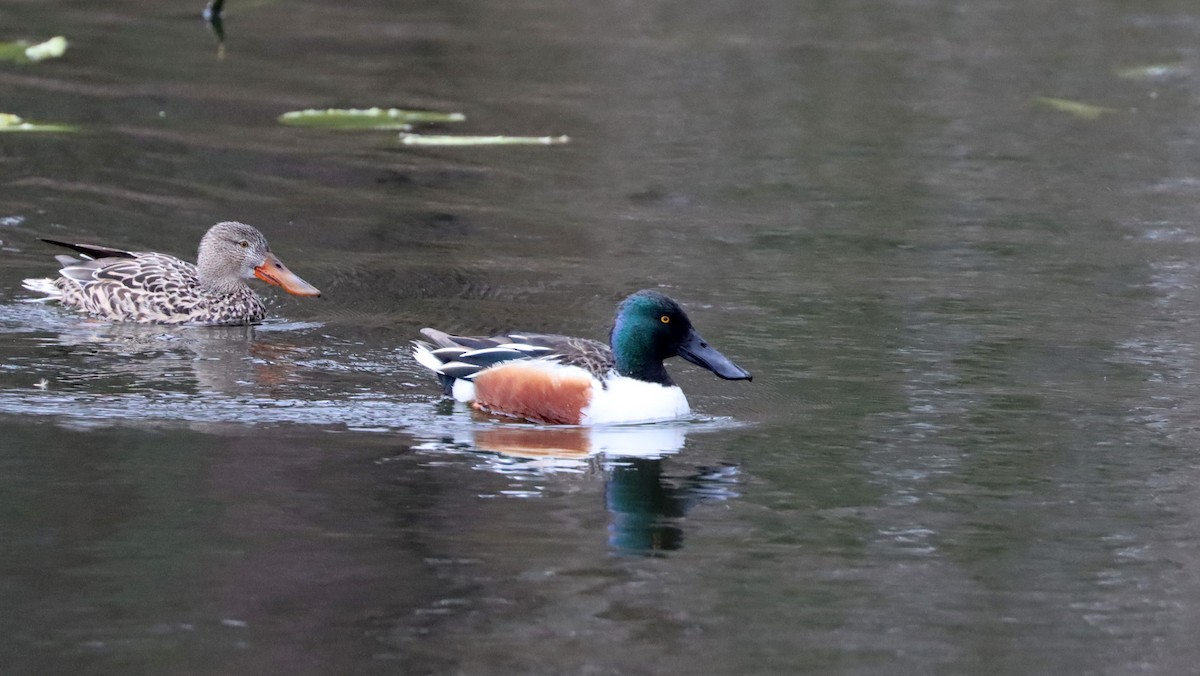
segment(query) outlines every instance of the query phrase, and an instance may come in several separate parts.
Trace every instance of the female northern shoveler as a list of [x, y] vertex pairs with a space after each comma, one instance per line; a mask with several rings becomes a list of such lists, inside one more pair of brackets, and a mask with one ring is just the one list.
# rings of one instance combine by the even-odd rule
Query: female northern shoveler
[[46, 239], [42, 241], [71, 249], [83, 255], [82, 260], [63, 255], [55, 257], [63, 267], [58, 278], [26, 279], [23, 284], [26, 289], [45, 294], [39, 301], [58, 300], [63, 304], [109, 320], [167, 324], [244, 324], [263, 320], [267, 308], [243, 280], [255, 277], [298, 296], [320, 296], [319, 291], [286, 268], [272, 252], [264, 236], [255, 228], [239, 222], [222, 222], [211, 227], [200, 242], [197, 266], [166, 254], [150, 252], [132, 252], [100, 246], [67, 243]]
[[549, 424], [586, 425], [662, 421], [686, 416], [690, 410], [685, 397], [664, 368], [663, 360], [677, 355], [728, 380], [751, 380], [751, 374], [734, 364], [700, 337], [677, 302], [654, 290], [641, 290], [629, 296], [619, 305], [610, 338], [611, 348], [597, 341], [555, 335], [507, 334], [490, 337], [457, 337], [427, 327], [421, 333], [433, 342], [413, 341], [414, 359], [437, 373], [446, 392], [460, 401], [471, 401], [477, 409]]

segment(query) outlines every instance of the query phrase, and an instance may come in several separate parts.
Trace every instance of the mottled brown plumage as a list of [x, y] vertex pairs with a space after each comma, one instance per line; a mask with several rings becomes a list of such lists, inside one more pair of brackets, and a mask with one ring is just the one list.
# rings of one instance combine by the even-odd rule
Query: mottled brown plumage
[[201, 241], [196, 265], [167, 254], [152, 252], [132, 252], [100, 246], [45, 241], [74, 250], [84, 257], [56, 256], [62, 268], [57, 279], [26, 279], [25, 288], [46, 294], [44, 301], [58, 300], [65, 305], [108, 320], [166, 324], [243, 324], [261, 321], [266, 315], [266, 307], [243, 280], [256, 277], [296, 295], [319, 296], [319, 291], [287, 269], [271, 251], [265, 237], [255, 228], [238, 222], [224, 222], [213, 225]]

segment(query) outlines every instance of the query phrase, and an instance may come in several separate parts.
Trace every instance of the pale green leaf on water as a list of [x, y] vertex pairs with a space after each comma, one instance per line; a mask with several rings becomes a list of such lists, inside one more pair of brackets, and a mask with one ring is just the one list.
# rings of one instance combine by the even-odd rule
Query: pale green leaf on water
[[29, 122], [14, 114], [4, 113], [0, 113], [0, 133], [9, 132], [71, 132], [78, 131], [78, 128], [70, 125], [48, 124]]
[[63, 56], [69, 44], [64, 36], [56, 36], [42, 43], [28, 47], [25, 51], [25, 54], [28, 59], [35, 62], [50, 58], [57, 58]]
[[1189, 73], [1190, 69], [1186, 63], [1180, 62], [1163, 63], [1117, 69], [1116, 74], [1119, 78], [1138, 80], [1161, 79], [1185, 75]]
[[465, 121], [465, 116], [461, 113], [449, 113], [433, 111], [398, 109], [394, 108], [384, 109], [378, 107], [366, 109], [311, 109], [284, 113], [278, 118], [279, 122], [286, 125], [343, 130], [373, 129], [380, 130], [410, 129], [414, 123], [444, 123]]
[[399, 138], [401, 143], [405, 145], [426, 146], [481, 146], [504, 145], [555, 145], [568, 143], [570, 139], [567, 135], [555, 136], [529, 137], [495, 135], [497, 136], [464, 136], [442, 135], [429, 135], [409, 133], [400, 133]]
[[36, 62], [51, 58], [61, 57], [67, 49], [68, 41], [62, 36], [56, 36], [42, 43], [34, 44], [24, 41], [0, 43], [0, 61], [11, 61], [21, 63]]
[[27, 57], [25, 57], [25, 53], [28, 43], [22, 42], [5, 42], [0, 44], [0, 61], [27, 61]]
[[1047, 97], [1036, 97], [1036, 101], [1061, 112], [1067, 113], [1083, 119], [1094, 120], [1104, 114], [1117, 112], [1116, 109], [1079, 102], [1066, 99]]

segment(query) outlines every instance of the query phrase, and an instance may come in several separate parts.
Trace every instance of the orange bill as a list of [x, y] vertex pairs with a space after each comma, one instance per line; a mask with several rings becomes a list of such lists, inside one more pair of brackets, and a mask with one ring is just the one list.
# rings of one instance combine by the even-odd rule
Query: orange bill
[[255, 277], [269, 284], [281, 287], [290, 294], [301, 296], [320, 296], [320, 291], [289, 270], [274, 254], [268, 253], [262, 264], [254, 268]]

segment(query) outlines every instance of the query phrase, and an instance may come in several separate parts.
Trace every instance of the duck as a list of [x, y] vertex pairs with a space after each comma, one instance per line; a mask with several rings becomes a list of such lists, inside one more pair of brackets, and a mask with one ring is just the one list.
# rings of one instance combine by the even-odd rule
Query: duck
[[537, 423], [556, 425], [611, 425], [670, 421], [691, 415], [687, 399], [666, 370], [663, 361], [676, 355], [727, 380], [752, 380], [752, 374], [731, 361], [701, 337], [678, 302], [660, 292], [646, 288], [629, 295], [618, 306], [607, 345], [597, 340], [550, 334], [508, 333], [485, 337], [456, 336], [428, 327], [419, 332], [428, 340], [412, 340], [413, 359], [436, 374], [446, 394], [481, 411]]
[[64, 255], [55, 256], [61, 267], [58, 278], [33, 278], [23, 280], [23, 287], [44, 296], [28, 300], [34, 303], [55, 301], [98, 318], [112, 321], [175, 325], [184, 324], [228, 325], [250, 324], [263, 320], [267, 313], [265, 305], [244, 280], [256, 278], [298, 296], [317, 297], [320, 291], [288, 269], [271, 250], [266, 238], [258, 229], [241, 222], [225, 221], [213, 225], [201, 239], [196, 265], [166, 253], [129, 251], [97, 245], [71, 243], [48, 239], [42, 241], [75, 251], [81, 258]]

